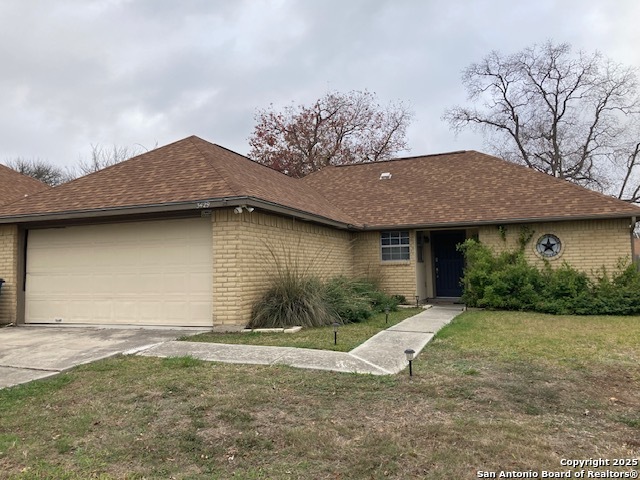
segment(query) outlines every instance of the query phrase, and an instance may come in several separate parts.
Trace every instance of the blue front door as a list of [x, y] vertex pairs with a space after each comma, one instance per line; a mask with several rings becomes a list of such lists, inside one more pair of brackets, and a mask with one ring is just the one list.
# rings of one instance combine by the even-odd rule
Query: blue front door
[[464, 264], [464, 256], [456, 247], [466, 239], [465, 231], [441, 231], [441, 232], [431, 232], [431, 242], [433, 250], [435, 282], [435, 293], [436, 297], [460, 297], [462, 293], [461, 279], [463, 274]]

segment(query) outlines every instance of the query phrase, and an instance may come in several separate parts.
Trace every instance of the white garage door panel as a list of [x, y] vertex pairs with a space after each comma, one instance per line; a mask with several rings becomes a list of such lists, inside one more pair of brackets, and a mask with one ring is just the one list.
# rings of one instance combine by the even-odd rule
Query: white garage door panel
[[27, 323], [65, 323], [92, 323], [158, 325], [211, 326], [212, 320], [212, 235], [210, 218], [189, 219], [31, 230], [28, 236], [25, 311]]

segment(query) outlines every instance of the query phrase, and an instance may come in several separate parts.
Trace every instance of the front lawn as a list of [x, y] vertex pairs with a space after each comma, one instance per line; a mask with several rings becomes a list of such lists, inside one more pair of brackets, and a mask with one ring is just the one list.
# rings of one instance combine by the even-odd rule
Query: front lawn
[[297, 333], [270, 333], [260, 332], [206, 333], [182, 338], [182, 340], [189, 341], [216, 343], [278, 346], [341, 351], [348, 352], [381, 331], [394, 325], [405, 319], [424, 311], [422, 308], [409, 308], [389, 313], [388, 324], [385, 313], [378, 313], [366, 320], [356, 323], [341, 325], [338, 330], [338, 343], [334, 346], [334, 334], [332, 326], [304, 328]]
[[267, 479], [381, 479], [385, 478], [478, 479], [478, 471], [529, 470], [567, 471], [560, 459], [638, 458], [640, 447], [640, 317], [558, 317], [527, 313], [465, 312], [443, 329], [415, 361], [412, 381], [406, 373], [383, 377], [302, 370], [285, 367], [213, 364], [188, 358], [158, 359], [142, 357], [118, 357], [83, 366], [56, 377], [0, 391], [0, 477], [21, 479], [152, 478], [207, 479], [216, 478]]

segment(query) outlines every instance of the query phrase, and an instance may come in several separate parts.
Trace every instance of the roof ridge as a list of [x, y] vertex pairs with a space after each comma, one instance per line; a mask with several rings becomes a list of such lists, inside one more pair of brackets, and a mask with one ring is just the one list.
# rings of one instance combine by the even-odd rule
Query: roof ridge
[[320, 169], [319, 171], [326, 169], [324, 168], [333, 167], [339, 168], [346, 167], [352, 167], [366, 165], [385, 163], [408, 160], [413, 160], [421, 158], [433, 157], [450, 155], [466, 153], [471, 152], [468, 150], [459, 150], [455, 151], [445, 152], [431, 154], [410, 156], [406, 157], [401, 157], [379, 160], [367, 162], [363, 162], [346, 164], [336, 165], [329, 165]]
[[228, 152], [243, 158], [253, 163], [269, 170], [275, 172], [288, 178], [291, 178], [296, 180], [300, 180], [301, 178], [292, 177], [270, 166], [261, 163], [251, 158], [246, 155], [242, 154], [223, 146], [218, 144], [211, 144]]
[[[217, 145], [202, 139], [194, 135], [187, 138], [202, 156], [202, 157], [220, 177], [220, 178], [235, 195], [240, 195], [240, 189], [236, 182], [235, 182], [230, 178], [232, 177], [223, 162], [216, 162], [220, 164], [218, 166], [210, 157], [194, 140], [195, 138], [201, 142], [205, 142], [210, 145], [215, 147]], [[224, 174], [221, 174], [221, 169]]]
[[303, 180], [306, 177], [298, 178], [292, 177], [276, 169], [258, 162], [244, 155], [238, 153], [232, 150], [217, 144], [211, 144], [232, 154], [242, 158], [256, 165], [260, 166], [285, 177], [291, 181], [310, 189], [330, 205], [345, 216], [353, 220], [353, 224], [357, 224], [356, 218], [354, 218], [339, 205], [335, 203], [324, 195], [319, 189], [306, 184]]

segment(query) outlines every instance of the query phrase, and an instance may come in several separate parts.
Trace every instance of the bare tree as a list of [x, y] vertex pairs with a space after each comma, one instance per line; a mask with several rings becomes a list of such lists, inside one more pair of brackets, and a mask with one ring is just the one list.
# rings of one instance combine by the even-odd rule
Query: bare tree
[[75, 178], [74, 172], [68, 168], [64, 169], [46, 161], [38, 158], [25, 158], [19, 157], [5, 162], [5, 165], [17, 171], [22, 174], [27, 175], [51, 186], [56, 186], [69, 181]]
[[112, 147], [105, 147], [99, 144], [91, 144], [91, 151], [89, 159], [79, 159], [78, 168], [80, 175], [85, 175], [96, 172], [110, 166], [121, 162], [133, 157], [149, 151], [150, 150], [138, 144], [131, 147], [127, 146], [118, 146], [114, 144]]
[[141, 145], [137, 144], [132, 147], [114, 145], [109, 148], [96, 144], [91, 146], [91, 153], [88, 159], [80, 159], [76, 167], [60, 167], [47, 161], [37, 158], [29, 159], [20, 157], [5, 161], [5, 165], [23, 174], [35, 178], [53, 187], [70, 181], [80, 176], [99, 171], [109, 166], [119, 163], [149, 150]]
[[472, 106], [456, 106], [446, 111], [443, 117], [456, 132], [468, 127], [477, 129], [483, 133], [490, 149], [503, 158], [555, 176], [635, 202], [640, 200], [640, 159], [638, 155], [640, 105], [636, 70], [613, 62], [599, 53], [573, 53], [571, 45], [548, 42], [542, 45], [535, 45], [509, 56], [493, 51], [480, 62], [472, 64], [464, 71], [462, 80], [467, 90]]
[[294, 177], [302, 177], [327, 165], [335, 165], [373, 162], [389, 158], [401, 151], [407, 150], [406, 129], [414, 114], [402, 103], [391, 103], [383, 108], [377, 103], [376, 95], [367, 91], [353, 91], [346, 93], [330, 92], [309, 106], [302, 105], [285, 107], [282, 111], [276, 111], [272, 105], [269, 109], [257, 111], [255, 128], [249, 139], [251, 150], [248, 156], [257, 162], [268, 166]]

